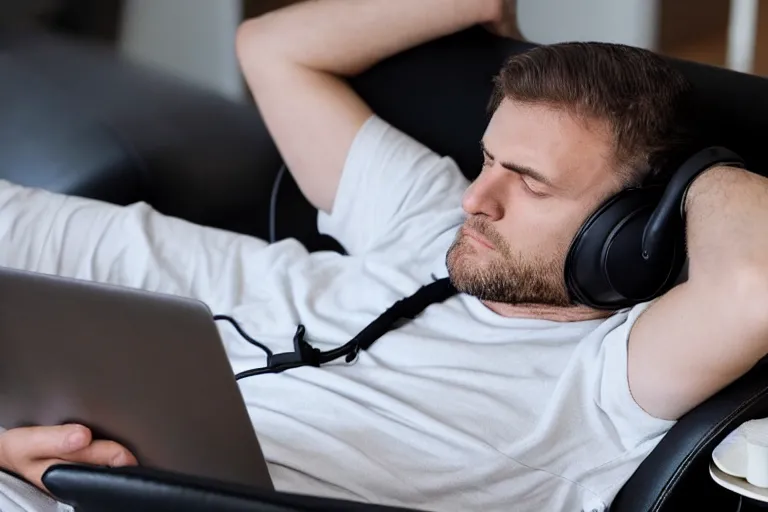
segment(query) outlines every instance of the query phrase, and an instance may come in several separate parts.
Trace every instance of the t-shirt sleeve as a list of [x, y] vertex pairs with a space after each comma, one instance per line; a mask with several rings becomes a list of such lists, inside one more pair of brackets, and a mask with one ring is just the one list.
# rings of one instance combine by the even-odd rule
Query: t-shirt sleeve
[[350, 254], [361, 254], [380, 247], [390, 247], [394, 244], [408, 244], [414, 249], [416, 244], [458, 219], [461, 214], [461, 198], [469, 183], [451, 158], [442, 157], [418, 141], [389, 124], [374, 114], [360, 129], [348, 153], [331, 213], [320, 212], [318, 216], [318, 228], [320, 232], [332, 236], [341, 243]]
[[628, 343], [631, 330], [638, 318], [654, 302], [646, 302], [633, 307], [629, 311], [625, 321], [607, 333], [601, 345], [599, 357], [602, 369], [597, 398], [598, 405], [605, 413], [614, 426], [615, 431], [621, 434], [623, 443], [629, 448], [638, 446], [646, 442], [660, 437], [676, 423], [673, 421], [657, 418], [642, 409], [631, 394], [628, 378]]
[[48, 495], [30, 484], [10, 474], [0, 470], [0, 511], [7, 512], [72, 512], [73, 510], [70, 506], [57, 502]]

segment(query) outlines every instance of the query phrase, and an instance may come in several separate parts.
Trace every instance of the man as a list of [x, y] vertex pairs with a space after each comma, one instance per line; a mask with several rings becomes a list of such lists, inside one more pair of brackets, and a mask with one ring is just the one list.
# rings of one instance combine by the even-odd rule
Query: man
[[[345, 343], [389, 306], [437, 277], [449, 276], [461, 294], [429, 308], [416, 319], [384, 336], [354, 363], [302, 369], [244, 380], [240, 385], [278, 489], [435, 510], [604, 510], [630, 475], [680, 416], [745, 372], [768, 351], [767, 264], [768, 180], [735, 168], [715, 167], [702, 174], [691, 186], [685, 200], [690, 279], [655, 302], [608, 314], [570, 303], [563, 280], [564, 254], [585, 218], [617, 190], [663, 172], [665, 160], [682, 136], [680, 111], [689, 87], [682, 77], [649, 52], [606, 44], [554, 45], [513, 58], [500, 73], [490, 121], [479, 149], [486, 156], [481, 174], [470, 186], [452, 160], [440, 157], [377, 117], [343, 80], [398, 51], [481, 22], [504, 28], [509, 14], [501, 0], [324, 0], [302, 3], [245, 23], [238, 36], [238, 50], [247, 80], [276, 143], [303, 192], [319, 210], [319, 228], [341, 242], [351, 255], [309, 254], [292, 239], [270, 246], [261, 241], [167, 218], [142, 205], [125, 208], [3, 184], [0, 188], [0, 264], [192, 296], [238, 318], [248, 332], [277, 351], [289, 351], [296, 325], [302, 322], [313, 345], [325, 350]], [[76, 425], [13, 430], [0, 435], [0, 465], [39, 485], [43, 469], [59, 460], [118, 465], [136, 463], [132, 456], [113, 442], [91, 442], [88, 430]], [[227, 327], [221, 332], [235, 372], [264, 365], [264, 357]], [[6, 498], [31, 508], [29, 492], [14, 491], [7, 477]]]

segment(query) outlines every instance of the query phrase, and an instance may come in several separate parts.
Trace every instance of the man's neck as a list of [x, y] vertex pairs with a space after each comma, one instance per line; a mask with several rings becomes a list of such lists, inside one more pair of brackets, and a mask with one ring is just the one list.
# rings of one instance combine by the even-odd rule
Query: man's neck
[[533, 304], [509, 304], [486, 301], [482, 301], [483, 304], [498, 315], [506, 317], [525, 318], [548, 320], [562, 322], [572, 322], [592, 320], [610, 316], [614, 312], [593, 309], [585, 306], [561, 307]]

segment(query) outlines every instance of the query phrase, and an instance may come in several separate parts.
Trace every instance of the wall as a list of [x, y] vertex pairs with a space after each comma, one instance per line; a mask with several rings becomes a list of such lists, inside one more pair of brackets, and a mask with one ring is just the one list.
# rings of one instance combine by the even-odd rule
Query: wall
[[[225, 95], [240, 100], [246, 97], [234, 50], [235, 30], [243, 15], [251, 16], [296, 0], [126, 0], [121, 38], [119, 46], [122, 52], [138, 61], [158, 67]], [[658, 37], [658, 0], [518, 0], [518, 19], [523, 34], [527, 39], [540, 43], [548, 43], [571, 40], [598, 40], [624, 43], [656, 50]]]
[[119, 47], [122, 53], [140, 62], [160, 68], [206, 88], [241, 101], [245, 96], [234, 47], [236, 29], [242, 18], [241, 0], [127, 0], [125, 4]]
[[[518, 0], [518, 21], [524, 36], [529, 40], [541, 43], [549, 43], [572, 40], [599, 40], [631, 44], [655, 50], [658, 43], [658, 0]], [[253, 15], [297, 0], [245, 0], [246, 12]]]
[[658, 44], [658, 0], [517, 0], [519, 25], [524, 36], [531, 41], [547, 44], [558, 42], [579, 40], [586, 41], [601, 41], [622, 43], [655, 50]]

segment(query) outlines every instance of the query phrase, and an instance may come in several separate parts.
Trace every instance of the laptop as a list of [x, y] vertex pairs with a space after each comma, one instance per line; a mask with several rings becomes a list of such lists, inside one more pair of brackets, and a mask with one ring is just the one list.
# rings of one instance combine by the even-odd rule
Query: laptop
[[264, 457], [212, 317], [205, 303], [186, 298], [0, 267], [0, 426], [7, 428], [77, 422], [92, 428], [95, 437], [113, 440], [129, 448], [143, 466], [273, 490]]

